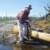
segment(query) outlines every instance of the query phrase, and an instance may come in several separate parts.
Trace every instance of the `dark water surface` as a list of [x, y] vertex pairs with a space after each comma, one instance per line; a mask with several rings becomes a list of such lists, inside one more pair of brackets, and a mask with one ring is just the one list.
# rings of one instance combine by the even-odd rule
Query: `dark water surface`
[[14, 50], [50, 50], [50, 47], [49, 47], [45, 45], [22, 45], [20, 46], [16, 45], [15, 47], [14, 45]]
[[0, 50], [50, 50], [50, 47], [43, 45], [20, 45], [22, 46], [17, 45], [13, 45], [13, 46], [0, 44]]
[[0, 45], [0, 50], [13, 50], [13, 48], [9, 46], [1, 44]]

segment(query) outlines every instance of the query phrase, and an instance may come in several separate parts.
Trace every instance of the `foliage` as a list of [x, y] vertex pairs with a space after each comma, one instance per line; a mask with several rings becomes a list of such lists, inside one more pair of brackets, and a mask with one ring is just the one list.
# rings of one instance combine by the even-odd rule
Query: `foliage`
[[15, 20], [17, 19], [14, 17], [0, 17], [0, 23], [8, 23], [8, 21]]

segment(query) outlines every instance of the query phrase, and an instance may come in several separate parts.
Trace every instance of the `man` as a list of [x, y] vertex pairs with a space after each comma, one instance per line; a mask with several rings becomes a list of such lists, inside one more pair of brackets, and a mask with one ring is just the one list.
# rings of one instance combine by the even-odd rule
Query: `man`
[[25, 7], [25, 9], [20, 12], [17, 16], [17, 23], [20, 29], [19, 34], [18, 38], [19, 36], [19, 42], [23, 42], [25, 40], [23, 39], [28, 39], [27, 36], [28, 29], [29, 21], [28, 23], [29, 17], [28, 16], [30, 12], [31, 8], [32, 10], [31, 5], [27, 6], [29, 7]]

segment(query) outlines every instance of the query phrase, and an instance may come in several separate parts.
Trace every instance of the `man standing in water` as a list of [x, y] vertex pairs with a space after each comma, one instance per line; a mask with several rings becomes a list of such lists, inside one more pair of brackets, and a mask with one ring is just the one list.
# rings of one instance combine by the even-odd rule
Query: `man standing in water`
[[29, 17], [28, 16], [30, 12], [31, 8], [32, 10], [31, 5], [27, 6], [29, 7], [25, 7], [25, 9], [20, 12], [16, 17], [17, 17], [17, 23], [20, 29], [19, 34], [18, 38], [19, 36], [19, 43], [24, 41], [24, 39], [28, 39], [27, 36], [28, 29], [29, 21], [28, 23]]

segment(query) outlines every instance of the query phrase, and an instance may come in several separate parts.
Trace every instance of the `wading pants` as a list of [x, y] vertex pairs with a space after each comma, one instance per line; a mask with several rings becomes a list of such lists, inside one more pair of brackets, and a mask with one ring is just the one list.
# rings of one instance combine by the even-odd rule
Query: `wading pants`
[[19, 42], [21, 42], [25, 39], [27, 39], [27, 31], [28, 27], [26, 23], [27, 22], [21, 23], [18, 19], [17, 21], [18, 26], [19, 30], [19, 32], [18, 39], [19, 37]]

